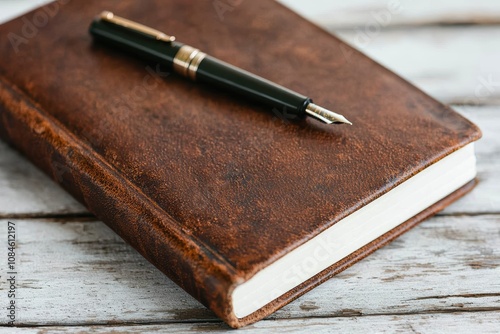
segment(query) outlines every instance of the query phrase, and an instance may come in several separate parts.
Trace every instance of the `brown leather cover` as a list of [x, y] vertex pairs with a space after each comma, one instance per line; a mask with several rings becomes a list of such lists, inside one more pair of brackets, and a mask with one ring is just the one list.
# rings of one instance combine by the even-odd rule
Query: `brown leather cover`
[[[0, 136], [22, 152], [174, 281], [232, 326], [239, 327], [264, 317], [375, 250], [471, 189], [471, 183], [425, 211], [246, 318], [238, 320], [233, 314], [229, 296], [234, 287], [288, 252], [443, 157], [481, 136], [477, 127], [360, 53], [273, 1], [257, 0], [239, 2], [222, 13], [211, 0], [192, 2], [182, 0], [114, 1], [60, 1], [0, 26]], [[290, 123], [282, 111], [270, 110], [209, 87], [201, 86], [118, 52], [93, 44], [87, 29], [94, 16], [105, 9], [176, 35], [180, 41], [309, 96], [317, 103], [345, 115], [353, 122], [354, 126], [328, 126], [311, 119]]]

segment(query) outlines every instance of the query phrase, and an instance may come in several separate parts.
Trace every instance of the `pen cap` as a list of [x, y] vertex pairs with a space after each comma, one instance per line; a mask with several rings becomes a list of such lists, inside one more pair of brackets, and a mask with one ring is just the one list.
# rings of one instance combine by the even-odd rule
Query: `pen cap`
[[129, 52], [141, 58], [152, 62], [169, 65], [171, 67], [175, 56], [183, 44], [172, 41], [167, 41], [159, 39], [154, 36], [135, 29], [110, 22], [103, 19], [101, 13], [91, 24], [89, 30], [93, 37], [101, 43], [107, 45], [121, 49], [122, 51]]

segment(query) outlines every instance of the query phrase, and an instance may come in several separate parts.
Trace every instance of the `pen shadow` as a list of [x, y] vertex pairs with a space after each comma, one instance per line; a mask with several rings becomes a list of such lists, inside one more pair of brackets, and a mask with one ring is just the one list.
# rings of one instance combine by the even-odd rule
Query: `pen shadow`
[[226, 114], [228, 118], [234, 119], [235, 123], [242, 123], [246, 122], [254, 128], [259, 128], [259, 133], [266, 129], [275, 133], [279, 133], [285, 136], [288, 135], [304, 139], [328, 140], [329, 142], [342, 141], [345, 136], [344, 131], [348, 125], [342, 124], [326, 124], [310, 117], [300, 117], [290, 113], [286, 108], [279, 109], [274, 107], [264, 106], [260, 103], [240, 96], [236, 93], [227, 92], [205, 84], [192, 82], [185, 80], [181, 80], [180, 84], [185, 85], [187, 89], [196, 94], [200, 97], [209, 100], [216, 100], [221, 104], [228, 107], [207, 110], [207, 117], [213, 117], [214, 112]]

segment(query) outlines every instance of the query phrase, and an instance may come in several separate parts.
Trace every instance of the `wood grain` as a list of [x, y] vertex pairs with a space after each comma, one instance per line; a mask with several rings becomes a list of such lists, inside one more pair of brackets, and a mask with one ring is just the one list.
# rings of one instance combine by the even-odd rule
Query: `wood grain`
[[[59, 221], [31, 219], [15, 220], [18, 239], [18, 289], [20, 296], [17, 301], [19, 312], [18, 325], [57, 325], [156, 323], [166, 323], [184, 321], [218, 321], [214, 315], [158, 271], [101, 222]], [[500, 232], [500, 215], [482, 215], [481, 216], [437, 217], [426, 221], [394, 242], [275, 313], [272, 319], [334, 317], [457, 312], [500, 311], [500, 250], [497, 245]], [[0, 222], [0, 239], [5, 241], [6, 219]], [[1, 250], [0, 259], [6, 259], [6, 250]], [[5, 277], [5, 266], [1, 266], [0, 276]]]
[[478, 141], [475, 145], [476, 149], [478, 176], [479, 183], [473, 191], [448, 207], [441, 214], [469, 214], [500, 213], [500, 176], [498, 172], [500, 169], [500, 135], [500, 108], [495, 106], [480, 107], [474, 106], [458, 106], [454, 109], [475, 123], [479, 125], [483, 133], [483, 138]]
[[386, 30], [371, 34], [365, 31], [353, 30], [329, 30], [347, 42], [409, 81], [430, 95], [447, 104], [486, 105], [500, 105], [500, 68], [497, 63], [500, 58], [500, 43], [491, 43], [491, 41], [500, 39], [500, 26], [455, 26], [442, 28], [426, 27], [418, 29], [408, 29]]
[[482, 24], [500, 24], [500, 9], [496, 0], [477, 0], [473, 1], [459, 0], [443, 0], [439, 1], [425, 0], [416, 1], [406, 0], [360, 0], [342, 1], [318, 0], [311, 2], [300, 0], [279, 0], [279, 2], [287, 6], [306, 18], [321, 25], [333, 28], [361, 28], [379, 22], [385, 27], [412, 27], [425, 25]]
[[[257, 333], [300, 333], [304, 332], [321, 334], [326, 333], [431, 333], [441, 334], [445, 331], [452, 333], [498, 333], [498, 324], [500, 320], [500, 312], [464, 313], [458, 312], [451, 314], [399, 315], [385, 316], [359, 317], [297, 319], [267, 321], [265, 320], [238, 330], [238, 333], [252, 334]], [[165, 333], [228, 333], [228, 328], [225, 324], [217, 323], [202, 323], [175, 323], [168, 326], [157, 324], [122, 326], [117, 325], [64, 327], [63, 326], [9, 329], [9, 334], [26, 333], [48, 334], [71, 333], [111, 333], [115, 334], [128, 333], [132, 334]]]
[[86, 209], [69, 195], [61, 188], [17, 152], [2, 141], [0, 142], [0, 216], [6, 217], [21, 216], [29, 216], [62, 215], [75, 214], [84, 215], [88, 214]]

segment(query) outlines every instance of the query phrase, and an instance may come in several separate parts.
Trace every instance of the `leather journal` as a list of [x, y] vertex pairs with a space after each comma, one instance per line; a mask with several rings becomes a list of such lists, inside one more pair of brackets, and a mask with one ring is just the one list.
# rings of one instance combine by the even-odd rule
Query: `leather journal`
[[[482, 135], [476, 126], [357, 51], [274, 1], [256, 0], [233, 3], [222, 12], [211, 0], [192, 2], [180, 0], [106, 1], [57, 1], [0, 26], [0, 136], [36, 164], [159, 269], [231, 326], [237, 328], [261, 319], [386, 244], [472, 189], [475, 181], [474, 141]], [[286, 110], [272, 110], [228, 93], [183, 79], [160, 64], [148, 63], [94, 42], [87, 30], [94, 17], [104, 9], [176, 36], [218, 58], [314, 98], [315, 102], [347, 116], [354, 125], [331, 126], [312, 119], [288, 120]]]

